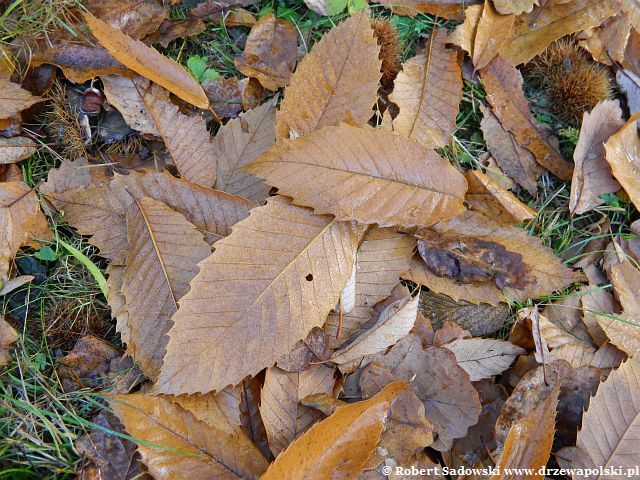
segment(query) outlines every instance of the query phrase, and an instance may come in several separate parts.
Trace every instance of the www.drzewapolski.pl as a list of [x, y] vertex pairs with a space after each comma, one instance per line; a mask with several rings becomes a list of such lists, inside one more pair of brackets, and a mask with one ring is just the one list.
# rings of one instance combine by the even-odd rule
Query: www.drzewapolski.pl
[[[615, 478], [627, 478], [640, 477], [640, 466], [628, 467], [605, 467], [601, 466], [592, 468], [554, 468], [540, 467], [539, 469], [513, 468], [505, 468], [503, 473], [507, 475], [531, 475], [536, 474], [545, 476], [556, 475], [564, 475], [580, 477], [590, 477], [596, 475], [601, 476], [615, 476]], [[488, 475], [490, 476], [501, 473], [500, 467], [495, 467], [491, 466], [483, 468], [476, 468], [462, 467], [452, 468], [441, 466], [437, 466], [429, 468], [407, 467], [395, 466], [397, 467], [384, 466], [382, 470], [385, 475], [392, 474], [409, 476], [428, 475]]]

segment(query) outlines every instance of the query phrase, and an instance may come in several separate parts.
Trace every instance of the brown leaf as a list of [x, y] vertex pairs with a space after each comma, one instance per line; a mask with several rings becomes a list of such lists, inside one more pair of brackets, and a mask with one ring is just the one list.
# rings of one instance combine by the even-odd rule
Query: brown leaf
[[463, 368], [469, 375], [471, 381], [476, 381], [497, 375], [509, 368], [516, 356], [524, 354], [525, 350], [506, 341], [490, 339], [473, 338], [471, 339], [458, 339], [443, 346], [452, 351], [455, 355], [459, 366]]
[[492, 475], [491, 480], [509, 479], [513, 476], [505, 470], [515, 468], [532, 469], [534, 473], [517, 477], [524, 480], [535, 479], [543, 479], [544, 475], [537, 473], [540, 468], [546, 466], [550, 453], [554, 437], [555, 427], [556, 408], [560, 388], [558, 384], [542, 403], [525, 416], [514, 423], [509, 431], [498, 467], [499, 472]]
[[93, 187], [100, 188], [106, 185], [111, 179], [108, 165], [91, 163], [83, 157], [73, 161], [63, 160], [58, 168], [49, 170], [47, 181], [40, 185], [38, 189], [41, 194], [52, 194], [78, 188], [84, 188]]
[[144, 77], [162, 86], [187, 102], [204, 109], [209, 108], [209, 101], [200, 84], [182, 67], [174, 61], [164, 56], [154, 49], [126, 35], [99, 19], [85, 13], [83, 16], [92, 33], [105, 48], [117, 59], [132, 70]]
[[534, 156], [529, 150], [518, 144], [513, 134], [504, 128], [492, 110], [482, 105], [480, 107], [483, 114], [481, 125], [482, 131], [488, 148], [496, 162], [504, 172], [532, 195], [536, 195], [537, 187], [537, 180], [544, 170], [536, 161]]
[[167, 14], [167, 8], [157, 3], [153, 0], [134, 0], [123, 2], [116, 0], [91, 0], [82, 4], [93, 15], [118, 30], [127, 35], [136, 39], [142, 39], [147, 35], [157, 30]]
[[434, 15], [443, 18], [461, 20], [464, 16], [464, 11], [465, 7], [471, 4], [479, 2], [481, 0], [471, 0], [467, 1], [463, 0], [397, 0], [393, 1], [387, 0], [375, 0], [374, 3], [378, 3], [392, 9], [395, 14], [413, 17], [420, 13], [424, 13]]
[[596, 26], [611, 16], [617, 13], [618, 6], [616, 0], [576, 0], [568, 2], [561, 0], [548, 0], [535, 7], [530, 13], [519, 16], [516, 20], [514, 29], [510, 39], [506, 41], [500, 51], [500, 56], [513, 65], [526, 63], [544, 50], [551, 43], [566, 35]]
[[250, 440], [241, 432], [229, 433], [211, 426], [199, 420], [192, 414], [163, 396], [149, 396], [142, 394], [113, 396], [109, 403], [111, 407], [124, 425], [126, 430], [137, 442], [144, 463], [153, 477], [181, 478], [223, 478], [256, 479], [267, 469], [267, 462]]
[[374, 450], [384, 429], [386, 418], [392, 403], [397, 396], [408, 387], [405, 382], [397, 382], [389, 385], [378, 394], [370, 399], [340, 407], [329, 417], [311, 428], [295, 442], [273, 462], [261, 480], [279, 480], [309, 478], [354, 478], [361, 473], [369, 457]]
[[101, 77], [104, 89], [103, 90], [109, 104], [116, 108], [122, 115], [129, 127], [142, 133], [158, 136], [161, 136], [146, 106], [143, 101], [142, 94], [149, 86], [149, 82], [142, 78], [129, 78], [117, 75], [106, 75]]
[[230, 121], [219, 130], [214, 140], [217, 157], [217, 175], [215, 188], [233, 194], [240, 195], [259, 204], [265, 203], [271, 187], [255, 176], [245, 173], [242, 169], [270, 148], [275, 142], [275, 101], [269, 101], [257, 108], [249, 111]]
[[249, 77], [256, 78], [266, 89], [274, 91], [287, 85], [297, 59], [297, 32], [294, 26], [289, 21], [275, 17], [274, 13], [269, 13], [261, 18], [253, 27], [247, 39], [243, 55], [234, 62], [240, 72]]
[[199, 19], [165, 19], [160, 25], [158, 30], [146, 36], [144, 40], [148, 45], [153, 44], [158, 44], [166, 49], [170, 43], [176, 39], [195, 36], [203, 32], [206, 28], [205, 22]]
[[458, 46], [465, 51], [471, 56], [473, 52], [476, 32], [484, 7], [483, 5], [470, 5], [465, 9], [464, 22], [458, 25], [447, 37], [447, 42]]
[[462, 80], [460, 67], [457, 61], [457, 54], [455, 50], [447, 48], [445, 44], [447, 33], [445, 29], [435, 29], [429, 38], [425, 51], [405, 62], [394, 83], [393, 93], [389, 95], [389, 100], [398, 105], [400, 112], [393, 122], [393, 130], [406, 137], [415, 140], [430, 148], [440, 148], [448, 143], [456, 124], [456, 118], [462, 96]]
[[582, 214], [605, 202], [600, 197], [601, 194], [612, 193], [620, 189], [620, 185], [611, 174], [611, 168], [605, 159], [605, 150], [604, 143], [623, 126], [622, 113], [618, 100], [605, 100], [594, 107], [591, 113], [585, 112], [577, 145], [574, 154], [575, 167], [571, 184], [571, 191], [569, 207], [572, 214]]
[[308, 368], [311, 363], [328, 360], [330, 354], [328, 346], [328, 340], [322, 328], [318, 327], [314, 327], [308, 334], [306, 339], [297, 342], [292, 351], [278, 359], [276, 366], [279, 368], [288, 372], [299, 372]]
[[594, 265], [584, 268], [584, 270], [589, 282], [585, 292], [580, 298], [583, 315], [582, 320], [585, 325], [588, 332], [596, 345], [601, 345], [605, 343], [608, 338], [600, 326], [598, 320], [598, 316], [614, 314], [619, 311], [618, 306], [610, 289], [598, 286], [607, 283], [604, 274]]
[[376, 223], [382, 227], [398, 225], [408, 228], [429, 225], [464, 211], [462, 201], [467, 185], [462, 175], [439, 155], [416, 142], [405, 139], [397, 135], [368, 127], [359, 128], [343, 124], [337, 127], [327, 127], [298, 139], [279, 142], [268, 152], [254, 161], [246, 170], [278, 188], [280, 194], [292, 197], [297, 204], [313, 207], [316, 214], [331, 213], [341, 220], [354, 220], [367, 224]]
[[239, 79], [235, 77], [226, 78], [220, 77], [215, 80], [204, 80], [203, 87], [211, 103], [212, 108], [220, 118], [234, 118], [242, 111], [258, 107], [261, 103], [265, 94], [265, 90], [255, 78], [247, 78]]
[[266, 429], [270, 449], [276, 457], [323, 416], [318, 410], [301, 404], [300, 401], [307, 396], [317, 394], [332, 394], [335, 381], [334, 376], [334, 369], [321, 365], [312, 365], [306, 370], [296, 373], [288, 373], [276, 367], [268, 368], [266, 372], [264, 385], [261, 392], [260, 413]]
[[198, 3], [189, 13], [190, 16], [204, 20], [208, 20], [217, 22], [221, 21], [229, 9], [239, 7], [247, 7], [256, 3], [256, 0], [205, 0]]
[[269, 449], [267, 436], [264, 424], [260, 415], [259, 406], [263, 375], [249, 379], [245, 379], [238, 387], [241, 395], [240, 412], [241, 425], [244, 432], [259, 449], [267, 459], [272, 460], [273, 456]]
[[27, 137], [18, 137], [6, 138], [0, 137], [0, 164], [6, 164], [15, 163], [27, 158], [34, 154], [37, 148], [37, 144], [31, 139]]
[[[315, 326], [321, 326], [330, 310], [336, 303], [351, 270], [360, 236], [358, 228], [325, 216], [318, 216], [305, 209], [294, 206], [281, 197], [274, 197], [264, 206], [253, 209], [250, 217], [236, 224], [232, 235], [217, 242], [215, 252], [200, 265], [200, 273], [193, 279], [189, 293], [181, 300], [179, 309], [173, 318], [174, 322], [158, 385], [159, 392], [176, 394], [217, 391], [273, 365]], [[290, 299], [283, 305], [278, 300], [283, 295]]]
[[202, 421], [214, 428], [233, 434], [241, 429], [240, 408], [240, 387], [230, 387], [216, 393], [211, 393], [203, 395], [194, 395], [171, 397], [171, 400], [194, 415], [197, 419]]
[[376, 101], [378, 85], [381, 77], [381, 61], [378, 57], [380, 48], [377, 44], [368, 16], [363, 13], [357, 13], [341, 23], [322, 37], [309, 54], [305, 56], [297, 68], [285, 93], [284, 99], [277, 114], [277, 135], [281, 138], [294, 138], [329, 125], [337, 125], [342, 122], [359, 125], [366, 123], [372, 115], [372, 108]]
[[98, 387], [103, 385], [105, 379], [110, 372], [112, 361], [120, 357], [122, 352], [108, 343], [92, 335], [87, 335], [80, 338], [69, 353], [59, 361], [58, 375], [65, 392], [70, 392], [89, 387]]
[[593, 366], [604, 371], [608, 371], [619, 366], [627, 357], [622, 351], [607, 342], [601, 347], [596, 350], [594, 348], [581, 344], [568, 344], [553, 350], [553, 358], [567, 361], [572, 367], [577, 368], [584, 366]]
[[631, 25], [628, 17], [620, 13], [591, 30], [587, 39], [579, 42], [579, 45], [589, 51], [594, 59], [600, 63], [611, 65], [613, 61], [620, 63], [624, 62], [625, 50], [631, 31]]
[[605, 157], [611, 168], [613, 175], [620, 183], [636, 207], [640, 208], [640, 182], [638, 173], [640, 166], [640, 137], [637, 123], [640, 118], [640, 113], [635, 113], [618, 132], [610, 136], [608, 141], [605, 144], [606, 155]]
[[504, 15], [511, 14], [520, 15], [523, 13], [529, 13], [533, 10], [534, 6], [538, 4], [538, 0], [494, 0], [494, 6], [498, 12]]
[[11, 82], [7, 79], [0, 78], [0, 119], [8, 119], [34, 104], [46, 100], [43, 98], [34, 96], [29, 92], [23, 89], [18, 85]]
[[558, 150], [557, 139], [544, 132], [533, 116], [522, 90], [522, 77], [519, 71], [498, 54], [480, 74], [487, 93], [487, 99], [491, 104], [495, 114], [502, 124], [503, 128], [512, 133], [518, 144], [530, 151], [538, 163], [549, 170], [560, 179], [568, 181], [572, 178], [573, 166], [564, 159]]
[[640, 417], [640, 385], [638, 380], [640, 376], [640, 359], [635, 358], [627, 361], [618, 369], [612, 372], [607, 380], [601, 385], [584, 414], [576, 445], [579, 449], [577, 457], [571, 462], [574, 468], [612, 468], [627, 467], [631, 470], [640, 463], [640, 453], [637, 448], [636, 434]]
[[0, 366], [6, 365], [11, 359], [11, 354], [12, 346], [19, 338], [18, 334], [14, 328], [7, 322], [2, 318], [0, 318]]
[[515, 15], [511, 14], [502, 14], [496, 10], [490, 0], [485, 0], [483, 11], [478, 23], [473, 44], [473, 51], [472, 60], [475, 70], [479, 70], [485, 68], [491, 61], [498, 52], [503, 44], [511, 35], [514, 25]]

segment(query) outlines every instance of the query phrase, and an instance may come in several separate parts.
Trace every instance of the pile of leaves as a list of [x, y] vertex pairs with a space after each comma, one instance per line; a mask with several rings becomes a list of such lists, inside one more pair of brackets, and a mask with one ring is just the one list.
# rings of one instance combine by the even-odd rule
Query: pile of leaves
[[[51, 238], [47, 217], [61, 218], [96, 247], [107, 262], [105, 292], [123, 345], [145, 377], [106, 392], [105, 411], [93, 421], [99, 428], [75, 446], [90, 460], [82, 474], [103, 478], [130, 478], [140, 473], [160, 478], [409, 478], [414, 467], [429, 478], [543, 478], [539, 468], [619, 468], [625, 471], [639, 465], [640, 362], [634, 355], [640, 346], [640, 251], [638, 222], [588, 240], [579, 261], [569, 266], [525, 227], [537, 214], [512, 192], [537, 195], [541, 176], [571, 182], [570, 215], [597, 210], [613, 192], [640, 207], [639, 67], [640, 15], [633, 1], [452, 1], [393, 1], [394, 14], [413, 15], [420, 12], [459, 21], [455, 28], [436, 27], [397, 73], [387, 51], [398, 39], [383, 39], [365, 3], [306, 2], [319, 15], [351, 12], [299, 59], [299, 33], [291, 22], [270, 12], [257, 20], [246, 10], [201, 1], [184, 20], [168, 20], [166, 7], [146, 0], [136, 3], [98, 2], [75, 14], [76, 40], [63, 28], [30, 46], [32, 72], [16, 84], [16, 65], [6, 61], [0, 77], [0, 164], [0, 277], [6, 286], [30, 280], [16, 276], [12, 262], [18, 250]], [[563, 37], [617, 78], [625, 95], [602, 99], [585, 109], [573, 158], [565, 158], [553, 130], [541, 122], [523, 90], [523, 67]], [[33, 188], [24, 183], [17, 162], [33, 155], [40, 137], [21, 129], [21, 117], [42, 103], [53, 87], [68, 129], [76, 125], [81, 149], [73, 150]], [[204, 21], [252, 27], [235, 65], [244, 78], [218, 76], [200, 56], [190, 61], [191, 72], [151, 46], [203, 31]], [[472, 103], [482, 111], [481, 129], [489, 152], [473, 166], [452, 163], [445, 157], [468, 85], [483, 89], [487, 96]], [[8, 361], [16, 333], [4, 319], [0, 324], [1, 360]], [[82, 367], [82, 347], [63, 363]], [[19, 61], [24, 45], [16, 40], [7, 49]], [[518, 306], [512, 327], [504, 328], [511, 306]], [[509, 473], [510, 468], [528, 468], [534, 473]]]

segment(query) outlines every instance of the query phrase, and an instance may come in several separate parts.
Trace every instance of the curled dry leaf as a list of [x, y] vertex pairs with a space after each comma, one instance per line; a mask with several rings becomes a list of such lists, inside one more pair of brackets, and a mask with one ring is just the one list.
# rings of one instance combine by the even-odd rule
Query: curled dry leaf
[[265, 375], [265, 381], [261, 392], [260, 403], [260, 412], [266, 431], [271, 452], [277, 457], [284, 450], [296, 439], [323, 417], [321, 411], [299, 403], [307, 396], [319, 394], [332, 395], [335, 381], [334, 376], [334, 369], [321, 365], [312, 365], [307, 369], [297, 373], [286, 372], [276, 367], [268, 368]]
[[19, 338], [18, 334], [14, 328], [7, 322], [2, 318], [0, 318], [0, 366], [6, 365], [11, 359], [11, 352], [12, 346]]
[[[248, 375], [255, 375], [263, 368], [272, 366], [315, 326], [322, 326], [329, 312], [335, 305], [350, 274], [361, 233], [356, 226], [324, 216], [318, 216], [303, 208], [294, 206], [281, 197], [274, 197], [264, 206], [253, 209], [249, 218], [236, 224], [231, 235], [217, 242], [214, 253], [200, 265], [200, 273], [191, 281], [191, 291], [181, 299], [179, 311], [173, 317], [174, 322], [157, 389], [161, 392], [177, 394], [216, 391], [239, 382]], [[283, 305], [277, 300], [284, 294], [290, 301]]]
[[513, 29], [516, 16], [513, 14], [503, 14], [497, 11], [492, 0], [485, 0], [484, 7], [475, 31], [475, 37], [473, 43], [473, 49], [472, 60], [475, 70], [479, 70], [487, 66], [498, 52], [503, 44], [511, 35]]
[[255, 78], [245, 78], [239, 79], [236, 77], [220, 77], [214, 80], [206, 80], [202, 83], [207, 95], [211, 102], [211, 106], [215, 113], [221, 118], [234, 118], [242, 111], [258, 107], [264, 98], [265, 90]]
[[277, 135], [281, 138], [294, 138], [329, 125], [337, 125], [342, 122], [359, 125], [365, 124], [372, 115], [372, 108], [376, 101], [378, 85], [381, 77], [381, 61], [378, 57], [380, 49], [374, 36], [369, 17], [364, 13], [357, 13], [341, 23], [326, 34], [301, 61], [286, 90], [284, 99], [277, 114]]
[[142, 94], [149, 86], [148, 80], [141, 78], [129, 78], [117, 75], [107, 75], [100, 77], [103, 83], [104, 93], [109, 103], [120, 112], [128, 125], [133, 129], [143, 133], [156, 136], [160, 136], [153, 119], [152, 119], [146, 106], [143, 102]]
[[153, 0], [134, 0], [126, 2], [122, 2], [118, 0], [91, 0], [83, 4], [90, 13], [119, 30], [123, 33], [137, 39], [141, 39], [157, 30], [167, 14], [167, 8], [157, 3]]
[[480, 74], [487, 93], [487, 97], [493, 108], [495, 114], [502, 124], [503, 128], [513, 134], [517, 143], [531, 152], [539, 164], [546, 168], [559, 178], [568, 181], [572, 178], [573, 166], [563, 158], [558, 148], [558, 141], [542, 128], [535, 119], [529, 108], [529, 105], [522, 90], [522, 74], [498, 54]]
[[36, 151], [37, 145], [32, 139], [25, 137], [18, 137], [6, 138], [0, 137], [0, 164], [6, 164], [15, 163], [29, 157]]
[[137, 442], [144, 463], [153, 477], [186, 478], [219, 478], [256, 479], [267, 469], [267, 462], [250, 440], [241, 431], [231, 434], [198, 420], [194, 415], [177, 404], [172, 402], [165, 396], [149, 396], [142, 394], [113, 396], [110, 402], [110, 406], [124, 425], [126, 430]]
[[474, 3], [478, 3], [481, 0], [471, 0], [469, 1], [457, 0], [398, 0], [394, 1], [386, 0], [375, 0], [374, 3], [378, 3], [392, 9], [395, 14], [413, 17], [420, 13], [424, 13], [434, 15], [443, 18], [461, 20], [464, 16], [464, 10], [466, 6]]
[[638, 174], [640, 170], [640, 136], [638, 132], [638, 122], [640, 119], [640, 113], [635, 113], [617, 133], [613, 134], [605, 144], [606, 156], [605, 158], [611, 167], [612, 173], [625, 190], [636, 207], [640, 208], [640, 175]]
[[44, 101], [44, 98], [38, 97], [23, 89], [18, 85], [9, 81], [8, 79], [0, 78], [0, 119], [7, 119], [16, 115], [21, 111], [36, 103]]
[[98, 40], [112, 55], [126, 66], [140, 75], [162, 86], [187, 102], [204, 109], [209, 108], [209, 101], [201, 86], [190, 73], [174, 61], [164, 56], [154, 49], [126, 35], [99, 19], [89, 14], [82, 14], [92, 33]]
[[590, 113], [585, 112], [583, 119], [579, 138], [574, 153], [574, 170], [569, 203], [569, 208], [572, 214], [582, 214], [605, 202], [599, 195], [616, 192], [621, 186], [612, 175], [611, 168], [605, 159], [605, 150], [604, 143], [623, 126], [622, 113], [618, 100], [605, 100], [594, 107]]
[[273, 462], [261, 480], [281, 480], [307, 478], [356, 478], [363, 470], [368, 459], [376, 447], [384, 429], [386, 418], [392, 403], [400, 393], [409, 387], [405, 382], [396, 382], [387, 386], [379, 393], [370, 399], [340, 407], [329, 417], [311, 428], [297, 440]]
[[439, 148], [447, 144], [455, 126], [455, 122], [462, 96], [462, 83], [461, 70], [457, 60], [457, 52], [446, 47], [445, 43], [447, 34], [445, 29], [435, 29], [429, 38], [425, 51], [405, 62], [394, 83], [393, 93], [389, 95], [389, 100], [399, 107], [399, 114], [393, 121], [393, 130], [406, 137], [415, 140], [430, 148]]
[[471, 381], [477, 381], [497, 375], [510, 367], [517, 355], [525, 354], [525, 350], [506, 341], [491, 339], [472, 338], [470, 339], [459, 339], [442, 346], [452, 351], [455, 355], [459, 366], [463, 368], [469, 375]]
[[368, 224], [376, 223], [382, 227], [398, 225], [408, 228], [429, 225], [464, 211], [462, 202], [467, 186], [463, 176], [443, 158], [414, 141], [407, 140], [397, 135], [368, 127], [359, 128], [343, 124], [336, 127], [327, 127], [298, 139], [279, 142], [269, 151], [254, 161], [246, 171], [262, 178], [279, 189], [280, 194], [291, 196], [297, 204], [312, 207], [316, 213], [331, 213], [341, 220], [354, 220]]
[[252, 28], [247, 39], [243, 55], [234, 62], [240, 72], [249, 77], [256, 78], [265, 89], [274, 91], [287, 85], [292, 72], [295, 66], [297, 55], [297, 32], [293, 24], [284, 19], [277, 18], [272, 12], [261, 18]]

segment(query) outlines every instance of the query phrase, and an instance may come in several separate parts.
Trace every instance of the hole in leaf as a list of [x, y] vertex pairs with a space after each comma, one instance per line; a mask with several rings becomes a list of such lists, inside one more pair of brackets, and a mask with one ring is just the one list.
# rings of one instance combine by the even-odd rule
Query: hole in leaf
[[308, 281], [312, 281], [313, 280], [313, 276], [312, 274], [308, 274], [306, 277], [307, 282]]

